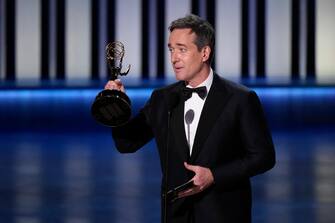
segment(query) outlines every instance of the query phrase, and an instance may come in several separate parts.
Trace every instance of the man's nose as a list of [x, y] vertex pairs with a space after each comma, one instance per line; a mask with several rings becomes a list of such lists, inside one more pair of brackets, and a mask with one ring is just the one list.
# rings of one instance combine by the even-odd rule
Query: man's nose
[[171, 62], [174, 63], [179, 61], [179, 55], [177, 53], [173, 52], [171, 54]]

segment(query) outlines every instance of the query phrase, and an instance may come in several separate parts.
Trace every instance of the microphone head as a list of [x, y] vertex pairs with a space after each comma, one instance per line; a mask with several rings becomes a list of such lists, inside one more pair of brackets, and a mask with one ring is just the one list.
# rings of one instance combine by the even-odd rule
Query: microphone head
[[191, 124], [193, 122], [194, 116], [194, 110], [191, 109], [187, 111], [185, 115], [185, 121], [187, 125]]
[[177, 92], [173, 92], [169, 94], [168, 99], [168, 111], [170, 111], [178, 105], [180, 98], [179, 93]]

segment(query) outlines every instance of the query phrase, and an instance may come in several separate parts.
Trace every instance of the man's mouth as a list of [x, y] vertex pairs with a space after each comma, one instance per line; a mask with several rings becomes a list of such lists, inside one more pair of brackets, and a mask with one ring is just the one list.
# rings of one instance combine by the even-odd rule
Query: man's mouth
[[179, 71], [184, 67], [174, 67], [175, 71]]

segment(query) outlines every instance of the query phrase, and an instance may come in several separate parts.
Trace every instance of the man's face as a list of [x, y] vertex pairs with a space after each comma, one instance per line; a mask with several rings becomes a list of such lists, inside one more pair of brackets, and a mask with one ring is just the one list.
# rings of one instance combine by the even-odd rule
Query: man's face
[[177, 80], [182, 80], [187, 82], [191, 82], [197, 78], [203, 69], [205, 63], [208, 58], [207, 52], [205, 52], [205, 47], [199, 51], [197, 47], [194, 42], [197, 35], [188, 28], [186, 29], [175, 29], [170, 33], [168, 45], [170, 53], [170, 57], [171, 61], [175, 74]]

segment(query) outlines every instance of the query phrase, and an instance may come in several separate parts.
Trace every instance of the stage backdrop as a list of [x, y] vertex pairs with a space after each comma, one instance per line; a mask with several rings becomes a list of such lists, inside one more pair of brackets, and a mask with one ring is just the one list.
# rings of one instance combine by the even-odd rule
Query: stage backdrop
[[216, 53], [214, 67], [217, 72], [229, 78], [241, 78], [251, 79], [266, 77], [270, 84], [278, 80], [301, 80], [310, 79], [329, 84], [334, 79], [335, 69], [335, 13], [335, 1], [329, 0], [182, 0], [0, 0], [0, 79], [2, 83], [13, 80], [101, 80], [106, 78], [105, 45], [110, 41], [119, 40], [124, 43], [126, 50], [124, 62], [133, 65], [128, 79], [141, 79], [172, 78], [173, 74], [169, 62], [169, 54], [167, 48], [168, 26], [172, 20], [190, 13], [195, 13], [209, 20], [216, 29]]

